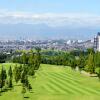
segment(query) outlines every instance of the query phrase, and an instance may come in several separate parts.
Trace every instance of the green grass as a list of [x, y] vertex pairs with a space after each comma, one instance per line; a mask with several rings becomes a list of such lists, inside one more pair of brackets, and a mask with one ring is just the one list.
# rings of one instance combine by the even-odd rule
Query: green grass
[[[42, 64], [40, 68], [36, 73], [35, 78], [30, 77], [29, 79], [31, 84], [32, 84], [33, 90], [33, 92], [31, 93], [28, 92], [24, 95], [30, 98], [24, 98], [24, 100], [100, 100], [100, 96], [99, 98], [100, 92], [100, 83], [98, 79], [99, 78], [86, 76], [82, 74], [81, 74], [78, 72], [72, 70], [68, 67], [59, 66], [49, 65], [44, 65]], [[3, 92], [1, 97], [0, 95], [0, 100], [23, 100], [23, 98], [21, 92], [21, 85], [20, 83], [16, 85], [14, 82], [14, 89], [13, 89], [10, 91], [4, 93]], [[6, 68], [7, 70], [10, 65], [14, 66], [16, 64], [12, 64], [6, 63], [7, 64], [3, 64]]]

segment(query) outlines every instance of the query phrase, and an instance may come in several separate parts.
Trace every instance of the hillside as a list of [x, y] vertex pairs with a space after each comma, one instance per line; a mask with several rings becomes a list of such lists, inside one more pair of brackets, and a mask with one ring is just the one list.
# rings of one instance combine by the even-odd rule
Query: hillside
[[[26, 100], [63, 100], [67, 99], [72, 100], [99, 100], [100, 88], [100, 84], [97, 78], [90, 77], [86, 76], [83, 75], [78, 72], [76, 72], [72, 70], [68, 67], [59, 66], [49, 65], [41, 65], [41, 68], [36, 73], [35, 78], [30, 78], [30, 82], [31, 82], [33, 88], [33, 92], [30, 93], [28, 92], [24, 95], [28, 98], [23, 98]], [[16, 85], [15, 83], [15, 88], [10, 91], [4, 93], [3, 92], [1, 97], [0, 95], [0, 100], [8, 100], [9, 96], [10, 98], [10, 100], [23, 100], [21, 92], [21, 84], [19, 83]], [[3, 65], [8, 67], [11, 64], [5, 64]]]

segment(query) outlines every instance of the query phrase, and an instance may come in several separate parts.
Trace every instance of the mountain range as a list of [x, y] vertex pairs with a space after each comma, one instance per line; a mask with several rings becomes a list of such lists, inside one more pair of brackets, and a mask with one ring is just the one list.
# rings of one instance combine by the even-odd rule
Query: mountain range
[[86, 39], [93, 38], [95, 35], [100, 29], [95, 27], [96, 28], [92, 27], [76, 27], [76, 28], [65, 26], [54, 27], [48, 26], [49, 25], [43, 23], [41, 24], [26, 24], [22, 23], [14, 24], [2, 24], [1, 22], [0, 27], [0, 39], [4, 38], [5, 39], [19, 39], [21, 37], [25, 39]]

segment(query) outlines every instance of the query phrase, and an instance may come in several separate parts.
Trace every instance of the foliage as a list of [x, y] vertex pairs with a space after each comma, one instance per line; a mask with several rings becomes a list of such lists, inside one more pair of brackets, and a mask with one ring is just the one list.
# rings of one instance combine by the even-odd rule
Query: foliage
[[11, 65], [8, 71], [9, 80], [8, 83], [8, 87], [11, 88], [13, 84], [12, 81], [13, 76], [12, 69], [12, 68]]
[[92, 52], [91, 52], [88, 57], [87, 62], [85, 68], [86, 71], [92, 73], [90, 74], [94, 73], [95, 68], [94, 65], [94, 56]]
[[7, 58], [7, 54], [3, 53], [0, 53], [0, 63], [5, 63]]
[[2, 92], [2, 89], [5, 85], [6, 80], [7, 76], [6, 71], [2, 65], [2, 67], [0, 75], [0, 87]]
[[98, 77], [100, 81], [100, 67], [98, 67], [95, 69], [95, 73], [99, 76]]

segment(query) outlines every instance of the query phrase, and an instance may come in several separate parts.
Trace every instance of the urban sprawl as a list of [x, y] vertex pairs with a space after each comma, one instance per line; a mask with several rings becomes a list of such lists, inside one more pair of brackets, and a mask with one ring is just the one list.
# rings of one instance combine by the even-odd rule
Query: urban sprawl
[[92, 40], [83, 41], [81, 40], [8, 40], [4, 41], [6, 40], [1, 40], [0, 43], [0, 52], [8, 52], [12, 50], [14, 51], [17, 50], [28, 50], [36, 48], [34, 47], [39, 47], [44, 50], [46, 49], [55, 50], [72, 51], [71, 50], [79, 49], [84, 50], [88, 48], [92, 48], [94, 45], [94, 41]]

